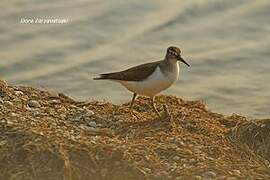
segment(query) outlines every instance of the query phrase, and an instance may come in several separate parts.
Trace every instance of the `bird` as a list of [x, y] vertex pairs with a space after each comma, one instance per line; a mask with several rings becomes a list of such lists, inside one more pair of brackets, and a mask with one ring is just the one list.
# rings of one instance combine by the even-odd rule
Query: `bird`
[[99, 76], [92, 79], [97, 80], [109, 80], [117, 82], [124, 86], [129, 91], [133, 92], [133, 96], [129, 108], [130, 113], [133, 114], [133, 105], [137, 95], [147, 96], [151, 98], [151, 105], [156, 114], [161, 118], [161, 114], [157, 109], [155, 105], [155, 96], [162, 91], [168, 88], [178, 79], [179, 75], [179, 67], [178, 60], [189, 67], [191, 66], [182, 58], [180, 48], [175, 46], [171, 46], [167, 48], [165, 57], [161, 60], [147, 63], [135, 66], [122, 71], [116, 72], [99, 74]]

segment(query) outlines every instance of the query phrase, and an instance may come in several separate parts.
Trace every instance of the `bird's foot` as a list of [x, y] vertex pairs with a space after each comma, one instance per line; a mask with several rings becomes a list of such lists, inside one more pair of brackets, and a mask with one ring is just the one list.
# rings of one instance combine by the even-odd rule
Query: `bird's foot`
[[163, 109], [160, 114], [158, 111], [157, 113], [160, 119], [164, 119], [170, 117], [171, 117], [171, 115], [168, 109], [167, 105], [164, 104], [163, 107]]
[[157, 111], [156, 114], [157, 114], [159, 119], [163, 119], [163, 115], [161, 114]]
[[166, 104], [164, 104], [163, 107], [163, 115], [166, 117], [171, 117], [171, 115]]

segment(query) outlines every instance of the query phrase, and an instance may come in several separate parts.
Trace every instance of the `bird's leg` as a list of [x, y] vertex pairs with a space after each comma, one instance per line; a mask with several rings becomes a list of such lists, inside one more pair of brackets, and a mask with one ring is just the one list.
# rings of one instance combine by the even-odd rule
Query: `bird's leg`
[[129, 109], [131, 111], [133, 107], [134, 102], [137, 95], [137, 93], [134, 93], [133, 96]]
[[132, 107], [133, 109], [133, 105], [137, 95], [137, 93], [134, 93], [133, 96], [131, 103], [129, 107], [129, 111], [132, 116], [136, 116], [138, 118], [134, 113]]
[[151, 99], [151, 104], [155, 112], [159, 117], [160, 119], [161, 117], [161, 115], [156, 108], [154, 102], [154, 95]]

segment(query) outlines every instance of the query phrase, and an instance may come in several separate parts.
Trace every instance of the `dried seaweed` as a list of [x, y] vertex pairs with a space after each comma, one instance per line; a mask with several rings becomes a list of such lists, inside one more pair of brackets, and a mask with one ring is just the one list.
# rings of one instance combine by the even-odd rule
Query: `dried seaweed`
[[135, 112], [139, 118], [131, 116], [128, 110], [128, 103], [118, 106], [110, 103], [94, 101], [80, 102], [74, 100], [66, 95], [42, 89], [27, 87], [8, 86], [5, 82], [0, 81], [0, 90], [1, 94], [0, 103], [0, 151], [1, 155], [0, 168], [0, 179], [132, 179], [220, 179], [235, 178], [270, 179], [269, 156], [269, 121], [250, 121], [243, 117], [235, 115], [229, 117], [209, 111], [203, 103], [198, 101], [185, 101], [177, 97], [160, 95], [156, 99], [159, 111], [165, 108], [171, 114], [159, 120], [152, 111], [149, 98], [139, 96], [134, 106]]

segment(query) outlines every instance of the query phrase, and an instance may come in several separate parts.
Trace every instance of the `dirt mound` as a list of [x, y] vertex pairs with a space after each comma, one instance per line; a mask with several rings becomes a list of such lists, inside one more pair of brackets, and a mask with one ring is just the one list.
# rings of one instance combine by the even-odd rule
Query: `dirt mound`
[[28, 87], [21, 87], [9, 86], [4, 82], [0, 82], [0, 144], [1, 148], [0, 163], [0, 179], [118, 179], [226, 179], [253, 178], [270, 179], [269, 156], [269, 121], [252, 122], [243, 117], [235, 115], [229, 117], [208, 111], [203, 103], [196, 101], [186, 101], [173, 96], [158, 96], [156, 100], [160, 110], [164, 109], [162, 105], [166, 104], [171, 115], [159, 120], [152, 111], [149, 98], [139, 97], [134, 105], [135, 113], [139, 118], [131, 116], [128, 111], [128, 103], [120, 106], [105, 102], [92, 101], [78, 102], [62, 94], [45, 90]]

